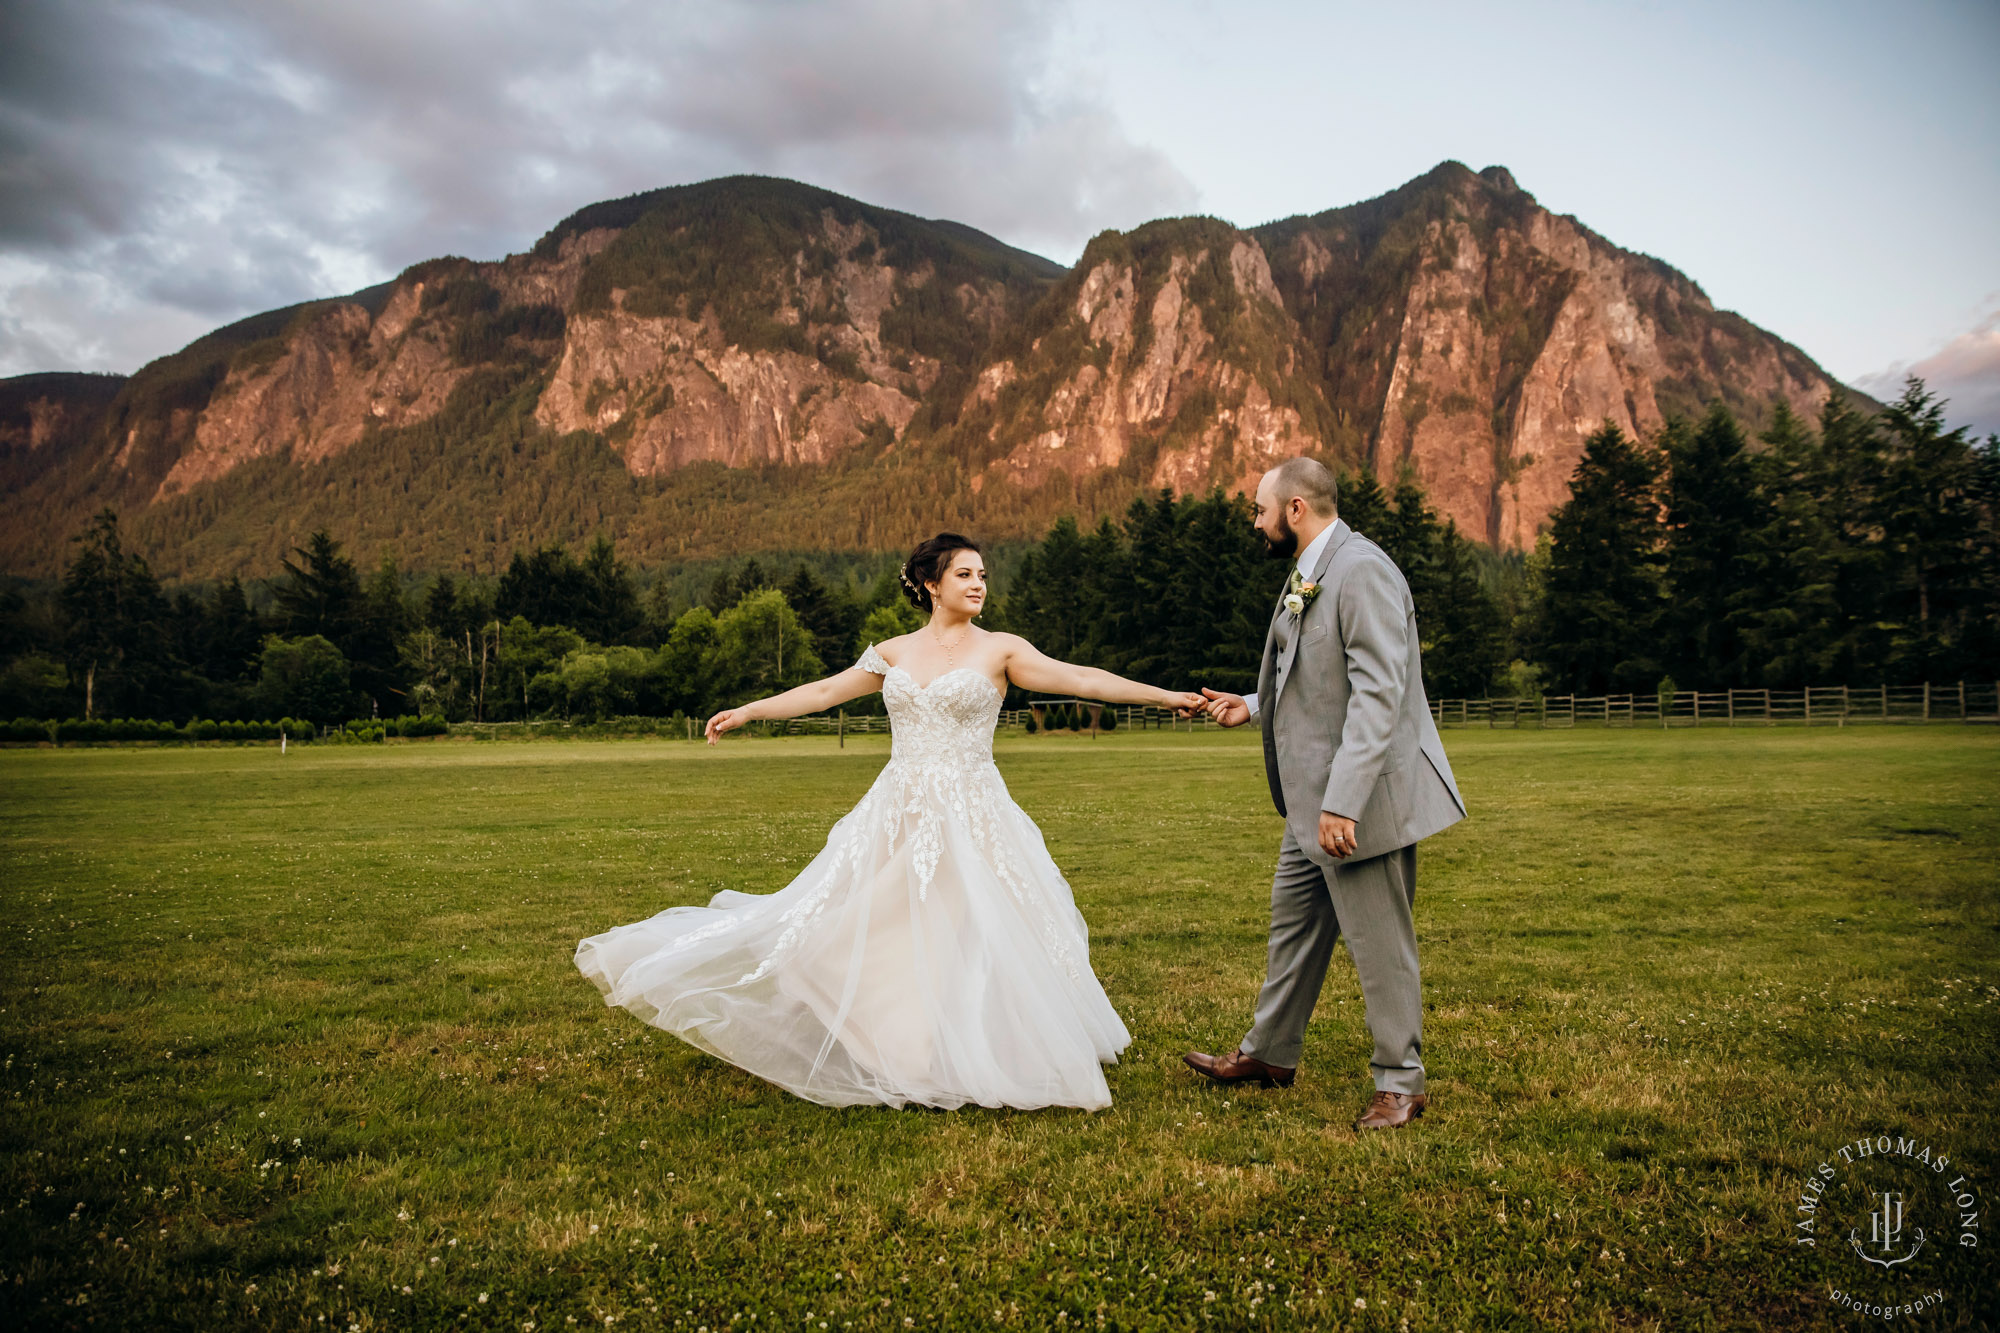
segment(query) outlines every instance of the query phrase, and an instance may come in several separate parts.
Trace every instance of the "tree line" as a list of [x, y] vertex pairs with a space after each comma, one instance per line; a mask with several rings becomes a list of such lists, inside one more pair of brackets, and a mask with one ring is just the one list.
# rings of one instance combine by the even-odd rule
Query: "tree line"
[[[1341, 477], [1340, 516], [1389, 551], [1412, 585], [1431, 697], [1655, 691], [1664, 680], [1709, 689], [1984, 678], [2000, 661], [2000, 443], [1945, 427], [1942, 405], [1914, 380], [1900, 399], [1874, 415], [1834, 398], [1811, 423], [1779, 406], [1754, 442], [1724, 406], [1638, 441], [1608, 423], [1589, 438], [1567, 502], [1527, 557], [1496, 557], [1441, 521], [1410, 478], [1386, 488], [1365, 472]], [[256, 592], [234, 577], [203, 591], [163, 589], [107, 509], [80, 534], [53, 596], [0, 593], [0, 716], [233, 720], [440, 717], [455, 721], [703, 715], [851, 664], [863, 646], [920, 626], [891, 569], [870, 583], [824, 579], [808, 564], [771, 572], [753, 558], [718, 575], [695, 605], [677, 606], [663, 577], [646, 591], [602, 535], [579, 556], [558, 542], [515, 553], [497, 580], [436, 575], [415, 589], [391, 556], [365, 575], [328, 531], [314, 532]], [[1060, 518], [991, 599], [983, 624], [1024, 634], [1047, 653], [1175, 688], [1254, 689], [1265, 626], [1291, 562], [1267, 559], [1243, 496], [1148, 494], [1090, 529]]]

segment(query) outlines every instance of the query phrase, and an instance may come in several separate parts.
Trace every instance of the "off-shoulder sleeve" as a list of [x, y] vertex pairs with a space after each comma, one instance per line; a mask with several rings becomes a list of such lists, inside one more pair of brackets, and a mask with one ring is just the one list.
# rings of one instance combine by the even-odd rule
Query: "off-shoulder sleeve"
[[876, 650], [875, 646], [871, 643], [866, 648], [856, 664], [860, 669], [876, 674], [886, 675], [891, 668], [890, 664], [885, 661]]

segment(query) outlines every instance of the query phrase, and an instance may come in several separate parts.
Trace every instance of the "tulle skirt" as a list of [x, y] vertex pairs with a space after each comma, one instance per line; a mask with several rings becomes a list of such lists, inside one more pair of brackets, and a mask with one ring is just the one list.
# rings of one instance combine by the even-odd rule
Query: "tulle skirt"
[[765, 896], [722, 891], [705, 907], [678, 907], [581, 941], [575, 963], [612, 1005], [807, 1100], [828, 1105], [1047, 1107], [1103, 1108], [1111, 1101], [1102, 1065], [1114, 1063], [1131, 1038], [1088, 965], [1088, 930], [1038, 828], [1012, 800], [992, 763], [944, 769], [892, 759], [863, 800], [834, 826], [822, 851], [786, 888]]

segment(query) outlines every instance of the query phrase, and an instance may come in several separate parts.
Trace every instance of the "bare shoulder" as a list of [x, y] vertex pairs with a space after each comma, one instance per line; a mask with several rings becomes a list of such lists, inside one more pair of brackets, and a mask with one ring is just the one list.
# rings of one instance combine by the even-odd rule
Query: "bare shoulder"
[[988, 640], [1001, 656], [1011, 658], [1019, 654], [1035, 652], [1034, 646], [1022, 636], [1007, 632], [981, 632], [987, 634]]
[[914, 636], [910, 634], [904, 634], [877, 642], [873, 645], [878, 655], [891, 666], [897, 666], [902, 650]]

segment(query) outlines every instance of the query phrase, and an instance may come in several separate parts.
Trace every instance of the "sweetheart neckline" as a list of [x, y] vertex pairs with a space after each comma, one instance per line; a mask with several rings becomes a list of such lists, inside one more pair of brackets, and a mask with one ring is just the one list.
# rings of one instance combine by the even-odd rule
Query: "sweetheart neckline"
[[889, 670], [893, 672], [900, 671], [909, 680], [916, 691], [920, 693], [926, 692], [944, 678], [960, 672], [971, 672], [981, 679], [998, 693], [1005, 693], [1002, 689], [994, 684], [991, 679], [975, 668], [970, 667], [960, 668], [953, 668], [933, 677], [929, 682], [917, 684], [912, 673], [899, 665], [891, 664]]

